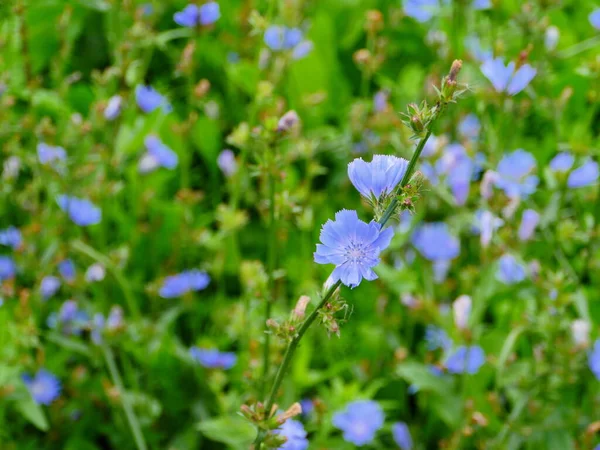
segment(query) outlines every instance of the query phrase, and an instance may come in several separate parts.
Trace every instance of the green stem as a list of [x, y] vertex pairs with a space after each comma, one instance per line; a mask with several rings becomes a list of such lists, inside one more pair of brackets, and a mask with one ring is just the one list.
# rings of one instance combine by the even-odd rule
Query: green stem
[[114, 384], [117, 388], [119, 392], [119, 396], [129, 425], [138, 450], [147, 450], [147, 448], [140, 425], [132, 406], [127, 396], [117, 367], [111, 350], [108, 346], [103, 345], [102, 349], [109, 372]]

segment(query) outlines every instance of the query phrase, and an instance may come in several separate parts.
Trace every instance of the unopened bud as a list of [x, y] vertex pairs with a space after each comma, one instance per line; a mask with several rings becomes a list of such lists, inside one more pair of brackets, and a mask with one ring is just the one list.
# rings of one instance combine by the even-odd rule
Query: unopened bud
[[367, 19], [366, 28], [368, 31], [375, 32], [383, 27], [383, 17], [382, 13], [378, 10], [369, 10], [366, 15]]
[[416, 115], [411, 117], [410, 122], [411, 128], [417, 133], [421, 133], [424, 129], [424, 125], [420, 117]]
[[282, 132], [287, 132], [299, 123], [299, 116], [294, 110], [290, 110], [283, 115], [278, 122], [277, 131]]
[[354, 53], [354, 60], [356, 64], [360, 66], [364, 65], [368, 63], [371, 57], [371, 53], [366, 49], [360, 49]]
[[309, 304], [311, 300], [309, 296], [304, 295], [299, 298], [295, 307], [292, 314], [293, 314], [293, 318], [297, 319], [299, 320], [304, 318], [307, 305]]
[[267, 319], [266, 324], [267, 327], [273, 329], [278, 329], [279, 327], [279, 325], [274, 319], [270, 318], [271, 319]]
[[452, 65], [448, 77], [448, 81], [452, 82], [456, 82], [457, 81], [457, 77], [462, 67], [462, 60], [455, 60]]

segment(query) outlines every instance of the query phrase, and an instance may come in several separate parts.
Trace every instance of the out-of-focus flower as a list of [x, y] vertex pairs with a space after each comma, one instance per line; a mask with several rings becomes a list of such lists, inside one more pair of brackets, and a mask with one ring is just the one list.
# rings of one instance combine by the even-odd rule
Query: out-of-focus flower
[[57, 202], [60, 208], [67, 213], [74, 223], [80, 226], [86, 226], [98, 224], [101, 220], [102, 215], [101, 210], [88, 200], [66, 195], [59, 195], [57, 198]]
[[217, 159], [217, 164], [223, 173], [226, 177], [230, 177], [236, 173], [238, 168], [236, 160], [233, 151], [229, 149], [224, 149], [219, 155]]
[[571, 329], [572, 337], [574, 342], [577, 346], [586, 347], [589, 345], [589, 336], [591, 328], [591, 324], [587, 320], [581, 319], [575, 319], [571, 324]]
[[89, 317], [87, 313], [79, 308], [77, 304], [74, 300], [67, 300], [62, 305], [58, 313], [53, 313], [48, 317], [47, 322], [48, 327], [55, 329], [66, 335], [71, 335], [80, 336], [84, 330], [89, 328]]
[[60, 274], [66, 281], [70, 282], [75, 279], [76, 271], [74, 263], [71, 259], [65, 259], [58, 264], [58, 269]]
[[498, 269], [496, 274], [496, 278], [503, 283], [509, 285], [518, 283], [524, 280], [526, 276], [525, 268], [510, 254], [505, 254], [498, 260]]
[[600, 30], [600, 8], [598, 8], [593, 11], [589, 16], [589, 21], [592, 26], [597, 29]]
[[484, 199], [488, 199], [492, 196], [493, 192], [493, 187], [496, 183], [500, 177], [498, 173], [491, 170], [487, 170], [484, 174], [480, 186], [480, 194]]
[[497, 178], [495, 182], [496, 187], [502, 189], [509, 198], [526, 198], [535, 192], [539, 181], [538, 177], [530, 174], [536, 167], [536, 160], [530, 153], [522, 149], [517, 149], [511, 153], [504, 155], [497, 167]]
[[471, 346], [459, 346], [447, 359], [445, 363], [448, 372], [454, 374], [459, 374], [466, 373], [471, 375], [476, 374], [485, 362], [485, 354], [483, 350], [480, 346], [475, 345]]
[[[473, 162], [462, 145], [457, 143], [453, 143], [446, 146], [440, 159], [436, 162], [434, 170], [435, 174], [425, 174], [427, 178], [435, 184], [438, 177], [444, 175], [457, 204], [462, 205], [466, 202], [469, 193], [471, 180], [473, 175], [474, 167]], [[429, 170], [424, 163], [421, 169], [427, 171]]]
[[23, 381], [30, 393], [34, 401], [38, 404], [49, 405], [60, 395], [61, 389], [61, 384], [57, 377], [45, 369], [40, 369], [33, 378], [30, 375], [26, 374], [21, 377]]
[[309, 40], [304, 40], [294, 47], [292, 51], [292, 57], [295, 61], [301, 59], [305, 57], [313, 50], [314, 46], [313, 42]]
[[2, 255], [0, 258], [0, 282], [14, 277], [16, 272], [16, 266], [12, 258]]
[[8, 228], [0, 231], [0, 245], [11, 247], [14, 249], [16, 249], [21, 246], [22, 240], [22, 235], [20, 231], [13, 226]]
[[528, 64], [524, 64], [515, 71], [515, 62], [510, 62], [506, 67], [501, 57], [493, 59], [489, 59], [484, 62], [481, 67], [482, 73], [487, 77], [498, 92], [502, 92], [506, 91], [509, 95], [515, 95], [525, 89], [537, 73], [535, 69]]
[[141, 110], [146, 113], [152, 112], [160, 107], [166, 112], [170, 111], [171, 107], [166, 98], [155, 90], [152, 86], [138, 85], [135, 90], [136, 101]]
[[206, 3], [199, 7], [193, 4], [188, 5], [181, 11], [174, 14], [173, 19], [179, 25], [187, 27], [194, 27], [198, 25], [206, 26], [215, 23], [221, 16], [219, 4], [212, 1], [207, 3]]
[[315, 406], [312, 400], [308, 398], [307, 398], [300, 400], [301, 410], [302, 408], [302, 413], [301, 413], [303, 417], [307, 417], [311, 415], [315, 408]]
[[110, 308], [109, 314], [106, 321], [106, 329], [111, 332], [118, 329], [122, 328], [124, 325], [123, 317], [124, 317], [123, 309], [119, 305], [115, 305]]
[[152, 135], [145, 138], [144, 142], [147, 152], [143, 157], [142, 162], [144, 158], [153, 160], [151, 164], [147, 162], [147, 166], [140, 162], [140, 171], [146, 173], [150, 171], [149, 168], [156, 169], [154, 168], [163, 167], [171, 170], [178, 166], [178, 155], [171, 149], [164, 144], [157, 136]]
[[481, 44], [479, 37], [473, 35], [465, 37], [465, 45], [476, 60], [482, 63], [488, 60], [493, 59], [493, 55], [492, 51], [488, 49], [484, 49]]
[[588, 160], [581, 166], [570, 173], [567, 182], [568, 188], [576, 188], [585, 187], [590, 185], [595, 184], [599, 176], [599, 172], [598, 163], [592, 160]]
[[545, 32], [544, 39], [544, 43], [546, 50], [551, 51], [555, 50], [558, 44], [560, 36], [560, 32], [557, 26], [549, 26]]
[[302, 423], [292, 419], [288, 419], [276, 430], [273, 432], [287, 438], [287, 440], [283, 445], [279, 447], [279, 450], [304, 450], [308, 449], [309, 443], [306, 432]]
[[596, 378], [600, 381], [600, 339], [597, 339], [594, 343], [593, 347], [588, 356], [588, 364], [590, 369]]
[[292, 50], [292, 59], [300, 59], [309, 54], [313, 47], [312, 41], [304, 39], [304, 33], [298, 28], [290, 28], [279, 25], [272, 25], [266, 29], [263, 38], [265, 44], [273, 51], [281, 51]]
[[432, 134], [427, 141], [424, 146], [421, 155], [423, 157], [429, 157], [435, 155], [439, 149], [442, 139]]
[[571, 153], [567, 152], [561, 152], [556, 155], [550, 162], [549, 166], [552, 171], [557, 172], [565, 172], [571, 169], [574, 163], [574, 157]]
[[464, 117], [460, 123], [458, 129], [459, 133], [466, 139], [475, 140], [479, 137], [479, 135], [481, 128], [481, 124], [479, 120], [476, 115], [471, 113]]
[[392, 433], [395, 443], [399, 446], [401, 450], [412, 450], [413, 444], [412, 438], [407, 424], [403, 422], [397, 422], [392, 425]]
[[376, 92], [376, 93], [373, 97], [373, 110], [376, 112], [381, 112], [387, 109], [388, 105], [389, 92], [383, 89]]
[[4, 179], [13, 179], [17, 177], [19, 173], [21, 165], [21, 159], [17, 156], [10, 156], [4, 161], [3, 168], [3, 173], [2, 175]]
[[357, 287], [363, 279], [373, 280], [378, 277], [372, 269], [380, 262], [379, 256], [381, 251], [387, 248], [393, 236], [393, 230], [391, 226], [381, 231], [381, 225], [374, 221], [368, 224], [358, 219], [356, 211], [343, 210], [336, 213], [335, 221], [327, 221], [321, 231], [320, 240], [323, 244], [318, 244], [314, 256], [315, 262], [319, 264], [335, 264], [336, 266], [330, 277], [333, 284], [339, 280], [348, 287]]
[[91, 326], [91, 330], [90, 335], [91, 339], [94, 344], [99, 345], [103, 342], [103, 336], [102, 336], [104, 329], [105, 325], [105, 321], [104, 316], [100, 313], [96, 313], [93, 317]]
[[366, 198], [372, 200], [373, 198], [378, 200], [383, 195], [392, 194], [406, 172], [408, 165], [408, 161], [403, 158], [385, 155], [374, 155], [372, 161], [368, 163], [361, 158], [354, 159], [348, 166], [348, 175], [351, 182], [358, 191]]
[[485, 248], [490, 244], [494, 232], [504, 224], [504, 221], [489, 211], [480, 209], [476, 211], [472, 230], [475, 234], [479, 234], [481, 245]]
[[210, 282], [210, 278], [206, 272], [195, 270], [188, 270], [172, 276], [166, 277], [159, 291], [159, 295], [164, 298], [175, 298], [192, 291], [199, 291], [205, 289]]
[[282, 132], [286, 132], [290, 130], [296, 126], [299, 122], [299, 117], [295, 110], [290, 110], [281, 117], [278, 122], [277, 131]]
[[41, 164], [49, 164], [51, 165], [60, 161], [64, 161], [67, 157], [66, 152], [64, 148], [59, 146], [53, 146], [43, 143], [39, 143], [37, 146], [37, 150], [38, 158]]
[[405, 14], [410, 17], [422, 23], [429, 21], [433, 16], [439, 12], [440, 8], [440, 4], [439, 0], [404, 0], [403, 6]]
[[472, 4], [472, 8], [475, 10], [482, 10], [489, 9], [493, 6], [492, 5], [490, 0], [473, 0]]
[[466, 295], [461, 295], [454, 301], [452, 306], [453, 312], [454, 322], [457, 328], [463, 330], [467, 328], [468, 322], [470, 315], [472, 307], [472, 300], [470, 296]]
[[236, 364], [237, 356], [231, 352], [220, 352], [215, 349], [206, 349], [195, 347], [190, 347], [190, 355], [193, 359], [204, 367], [214, 369], [222, 369], [227, 370], [231, 368]]
[[103, 265], [99, 263], [94, 263], [86, 269], [85, 280], [88, 282], [93, 282], [102, 281], [105, 276], [105, 269]]
[[528, 240], [532, 237], [539, 222], [540, 216], [536, 211], [531, 209], [526, 209], [528, 210], [523, 211], [522, 217], [518, 233], [519, 238], [522, 242]]
[[445, 330], [439, 327], [432, 325], [428, 325], [425, 330], [425, 334], [424, 338], [426, 346], [429, 351], [434, 351], [438, 349], [444, 350], [448, 348], [452, 345], [452, 340], [448, 336]]
[[41, 281], [40, 288], [40, 292], [44, 300], [46, 300], [55, 295], [55, 294], [61, 286], [61, 282], [59, 278], [52, 276], [45, 276]]
[[421, 254], [422, 256], [431, 261], [448, 260], [454, 259], [459, 255], [460, 249], [460, 244], [458, 239], [450, 234], [447, 224], [440, 222], [427, 223], [420, 226], [416, 229], [411, 238], [413, 244]]
[[64, 322], [74, 320], [78, 309], [77, 303], [73, 300], [67, 300], [62, 305], [58, 316], [59, 320]]
[[105, 119], [111, 121], [117, 118], [121, 111], [122, 101], [122, 97], [118, 95], [114, 95], [116, 96], [111, 97], [108, 102], [106, 107], [104, 110], [104, 115]]
[[377, 402], [369, 400], [358, 400], [347, 404], [344, 409], [335, 413], [332, 420], [333, 425], [342, 431], [344, 440], [358, 446], [366, 445], [373, 441], [378, 430], [382, 428], [384, 424], [384, 414], [381, 408]]

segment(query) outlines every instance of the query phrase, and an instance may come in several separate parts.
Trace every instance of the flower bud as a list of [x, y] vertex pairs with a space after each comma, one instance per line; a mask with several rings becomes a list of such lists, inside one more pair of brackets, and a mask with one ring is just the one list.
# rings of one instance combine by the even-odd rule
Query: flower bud
[[278, 122], [277, 131], [280, 132], [285, 132], [289, 131], [299, 123], [299, 119], [298, 115], [294, 110], [290, 110], [282, 116]]
[[292, 313], [292, 317], [297, 320], [300, 320], [304, 318], [307, 305], [309, 304], [311, 300], [309, 296], [304, 295], [299, 298], [295, 307]]
[[371, 58], [371, 53], [366, 49], [361, 49], [357, 51], [356, 51], [353, 56], [354, 60], [357, 65], [362, 66], [367, 64]]

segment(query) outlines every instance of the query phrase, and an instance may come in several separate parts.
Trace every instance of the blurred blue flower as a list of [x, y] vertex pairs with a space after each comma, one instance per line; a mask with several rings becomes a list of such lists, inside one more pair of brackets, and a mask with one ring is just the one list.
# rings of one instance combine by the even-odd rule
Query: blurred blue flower
[[381, 231], [381, 225], [374, 221], [368, 224], [358, 219], [356, 211], [342, 210], [336, 213], [335, 221], [328, 220], [321, 229], [320, 238], [322, 244], [318, 244], [314, 256], [315, 262], [319, 264], [335, 264], [336, 266], [329, 279], [333, 284], [339, 280], [348, 287], [357, 287], [363, 279], [373, 280], [378, 277], [372, 269], [380, 262], [379, 256], [381, 251], [387, 248], [393, 236], [393, 231], [391, 227]]
[[115, 119], [119, 116], [121, 110], [122, 100], [122, 96], [116, 95], [109, 99], [108, 103], [104, 111], [104, 116], [106, 119], [111, 121]]
[[585, 187], [590, 185], [595, 184], [599, 176], [599, 172], [598, 163], [592, 160], [588, 160], [581, 166], [571, 172], [568, 177], [567, 184], [569, 188], [576, 188]]
[[89, 317], [86, 312], [78, 308], [77, 303], [73, 300], [67, 300], [62, 305], [58, 312], [50, 314], [47, 319], [47, 324], [49, 328], [58, 330], [65, 335], [73, 335], [77, 336], [81, 335], [84, 330], [89, 328]]
[[199, 6], [192, 4], [186, 6], [183, 10], [175, 13], [173, 17], [174, 21], [179, 25], [187, 27], [192, 27], [196, 26], [199, 22]]
[[300, 43], [303, 39], [303, 35], [302, 31], [298, 28], [287, 28], [284, 34], [284, 48], [291, 49]]
[[92, 323], [90, 329], [90, 338], [94, 344], [99, 345], [103, 342], [103, 336], [102, 336], [104, 329], [105, 325], [105, 321], [104, 317], [101, 313], [97, 313], [93, 316]]
[[523, 212], [518, 234], [520, 240], [523, 241], [529, 240], [532, 236], [539, 222], [540, 216], [535, 210], [529, 209], [523, 210]]
[[300, 403], [302, 411], [302, 415], [303, 417], [307, 417], [311, 415], [314, 410], [314, 404], [312, 400], [308, 398], [304, 398], [306, 399], [301, 399], [299, 403]]
[[458, 129], [459, 132], [464, 138], [472, 140], [476, 140], [479, 136], [481, 128], [481, 125], [479, 120], [475, 114], [470, 113], [466, 116], [463, 119], [459, 124]]
[[43, 299], [46, 300], [55, 295], [61, 285], [60, 279], [54, 276], [46, 276], [41, 280], [40, 289], [41, 294]]
[[432, 134], [427, 141], [424, 146], [421, 155], [423, 157], [429, 157], [434, 155], [438, 150], [440, 146], [441, 139]]
[[[266, 29], [263, 38], [265, 43], [271, 50], [275, 51], [288, 50], [293, 47], [286, 46], [288, 39], [286, 39], [286, 35], [289, 30], [287, 27], [279, 25], [272, 25]], [[293, 39], [289, 40], [293, 42]]]
[[588, 355], [588, 364], [590, 369], [596, 378], [600, 381], [600, 339], [597, 339]]
[[298, 28], [290, 28], [280, 25], [271, 25], [266, 30], [263, 37], [265, 44], [273, 51], [277, 51], [292, 50], [292, 59], [300, 59], [307, 55], [312, 50], [313, 46], [312, 42], [304, 39], [303, 32]]
[[473, 176], [474, 166], [473, 162], [462, 145], [457, 143], [453, 143], [446, 146], [441, 157], [437, 161], [435, 165], [435, 178], [442, 175], [446, 175], [446, 180], [458, 205], [463, 205], [466, 201], [469, 193], [471, 180]]
[[434, 277], [434, 282], [438, 284], [444, 282], [447, 276], [450, 266], [450, 260], [435, 260], [432, 265]]
[[524, 280], [526, 276], [525, 268], [510, 254], [505, 254], [498, 260], [498, 269], [495, 277], [504, 284], [510, 285], [518, 283]]
[[492, 7], [491, 0], [473, 0], [472, 6], [474, 10], [482, 10], [489, 9]]
[[428, 21], [438, 12], [440, 8], [440, 4], [439, 0], [404, 0], [403, 7], [404, 5], [404, 11], [407, 16], [411, 17], [419, 22], [423, 23]]
[[351, 182], [361, 195], [368, 199], [378, 199], [383, 195], [392, 194], [406, 172], [408, 165], [408, 161], [404, 159], [393, 156], [383, 155], [374, 155], [372, 161], [368, 163], [361, 158], [357, 158], [348, 164], [348, 175]]
[[399, 446], [401, 450], [412, 450], [413, 444], [412, 438], [407, 424], [403, 422], [397, 422], [392, 425], [392, 433], [395, 443]]
[[5, 281], [3, 280], [9, 279], [15, 276], [16, 270], [16, 266], [12, 258], [8, 257], [9, 256], [0, 255], [0, 282]]
[[474, 345], [472, 346], [459, 346], [446, 360], [445, 364], [449, 373], [456, 374], [466, 373], [471, 375], [476, 374], [485, 362], [485, 354], [483, 350], [480, 346]]
[[42, 142], [37, 145], [37, 150], [38, 158], [41, 164], [51, 164], [60, 161], [64, 161], [67, 157], [65, 149], [59, 146], [51, 146]]
[[536, 69], [532, 68], [529, 64], [524, 64], [515, 71], [515, 62], [510, 62], [506, 67], [501, 57], [493, 59], [489, 59], [483, 62], [481, 69], [482, 73], [488, 78], [498, 92], [506, 91], [510, 95], [515, 95], [523, 90], [527, 86], [537, 73]]
[[425, 330], [425, 334], [424, 338], [426, 346], [429, 351], [434, 351], [440, 349], [445, 350], [452, 346], [452, 341], [447, 334], [445, 330], [439, 327], [432, 325], [428, 325]]
[[308, 439], [306, 438], [307, 434], [302, 423], [296, 420], [288, 419], [278, 429], [273, 432], [287, 438], [287, 442], [280, 446], [278, 450], [304, 450], [308, 449], [309, 443]]
[[465, 44], [473, 56], [476, 60], [482, 63], [491, 59], [493, 59], [493, 55], [492, 51], [488, 49], [484, 49], [481, 44], [480, 39], [476, 36], [472, 35], [465, 38]]
[[373, 110], [376, 112], [382, 112], [387, 108], [388, 104], [389, 92], [384, 89], [377, 91], [373, 97]]
[[344, 409], [335, 413], [332, 419], [333, 425], [342, 431], [344, 440], [358, 446], [362, 446], [370, 443], [374, 440], [376, 433], [384, 426], [384, 414], [381, 408], [377, 402], [369, 400], [358, 400], [347, 404]]
[[58, 317], [59, 321], [65, 322], [70, 321], [75, 319], [78, 308], [77, 303], [73, 300], [67, 300], [62, 304]]
[[544, 39], [544, 43], [546, 50], [551, 51], [555, 50], [558, 44], [560, 36], [560, 31], [558, 27], [554, 26], [549, 26], [545, 32]]
[[159, 291], [159, 295], [164, 298], [173, 298], [181, 296], [191, 291], [197, 291], [205, 289], [208, 285], [210, 281], [210, 278], [206, 272], [195, 270], [188, 270], [172, 276], [166, 277]]
[[567, 152], [561, 152], [556, 155], [550, 162], [549, 166], [552, 171], [557, 172], [565, 172], [571, 169], [574, 163], [575, 158], [571, 153]]
[[136, 101], [141, 110], [146, 113], [154, 112], [153, 111], [162, 106], [163, 111], [168, 112], [172, 109], [166, 98], [150, 86], [141, 85], [137, 85], [135, 91]]
[[88, 283], [92, 282], [101, 281], [105, 278], [105, 269], [103, 265], [99, 263], [95, 263], [87, 268], [85, 275], [85, 279]]
[[69, 282], [75, 280], [76, 271], [74, 263], [71, 259], [65, 259], [58, 264], [58, 269], [60, 274], [65, 280]]
[[204, 367], [214, 369], [222, 369], [227, 370], [231, 368], [236, 364], [237, 356], [231, 352], [220, 352], [215, 349], [205, 349], [194, 346], [189, 349], [190, 356]]
[[22, 379], [34, 400], [38, 404], [49, 405], [60, 395], [61, 389], [61, 385], [57, 377], [45, 369], [39, 369], [34, 378], [27, 374], [22, 375]]
[[589, 21], [592, 26], [597, 29], [600, 30], [600, 8], [598, 8], [593, 11], [589, 16]]
[[0, 231], [0, 245], [8, 246], [14, 248], [12, 249], [16, 249], [21, 246], [22, 240], [22, 235], [20, 231], [13, 226], [8, 228]]
[[145, 138], [144, 143], [147, 150], [147, 156], [153, 159], [153, 164], [154, 168], [159, 167], [163, 167], [171, 170], [178, 166], [178, 155], [173, 150], [168, 147], [156, 136], [150, 135]]
[[210, 1], [200, 6], [199, 11], [199, 23], [204, 26], [209, 25], [214, 23], [221, 17], [220, 8], [218, 2]]
[[304, 40], [294, 47], [292, 51], [292, 59], [297, 60], [304, 58], [306, 56], [313, 50], [314, 46], [313, 42], [309, 40]]
[[480, 209], [476, 211], [472, 228], [473, 233], [480, 235], [480, 239], [482, 247], [487, 247], [491, 241], [493, 234], [498, 228], [504, 224], [504, 221], [487, 210]]
[[412, 235], [411, 240], [413, 244], [421, 254], [422, 256], [431, 261], [450, 260], [458, 256], [460, 252], [460, 243], [458, 239], [449, 233], [447, 224], [440, 222], [434, 222], [432, 223], [426, 223], [418, 227]]
[[522, 149], [517, 149], [511, 153], [504, 155], [497, 167], [497, 177], [495, 181], [496, 187], [502, 189], [509, 198], [526, 198], [535, 192], [539, 181], [538, 177], [529, 173], [536, 168], [536, 160], [530, 153]]
[[226, 177], [230, 177], [236, 173], [238, 168], [236, 160], [233, 151], [229, 149], [224, 149], [218, 156], [217, 160], [217, 164], [223, 173]]
[[79, 198], [74, 196], [62, 195], [57, 196], [57, 202], [60, 208], [67, 213], [74, 223], [80, 226], [86, 226], [98, 224], [101, 220], [102, 215], [101, 210], [88, 200]]
[[109, 314], [106, 321], [106, 329], [111, 332], [121, 328], [124, 326], [124, 319], [123, 321], [124, 314], [123, 310], [119, 305], [115, 305], [110, 308]]

